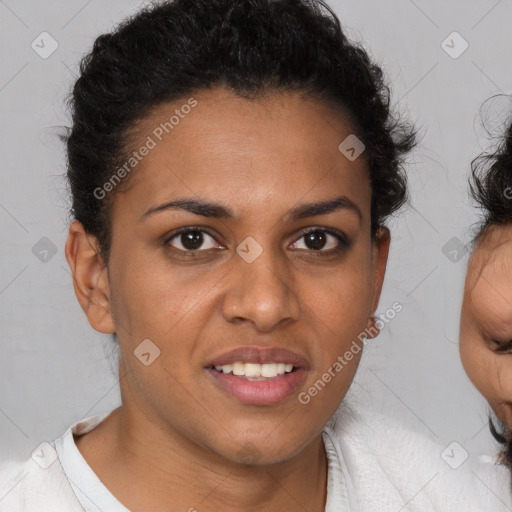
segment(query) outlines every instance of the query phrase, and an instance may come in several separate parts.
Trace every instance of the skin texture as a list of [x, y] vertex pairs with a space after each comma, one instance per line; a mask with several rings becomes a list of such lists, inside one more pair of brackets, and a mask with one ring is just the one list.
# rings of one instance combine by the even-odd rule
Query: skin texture
[[501, 354], [496, 352], [500, 345], [512, 341], [512, 284], [508, 277], [512, 271], [512, 225], [490, 227], [475, 249], [468, 265], [461, 316], [460, 333], [460, 352], [463, 365], [472, 382], [487, 400], [498, 418], [512, 428], [512, 354]]
[[[71, 226], [65, 252], [74, 278], [75, 291], [92, 327], [101, 333], [117, 333], [121, 351], [120, 382], [123, 405], [91, 432], [75, 439], [79, 450], [105, 485], [129, 510], [184, 510], [215, 511], [297, 510], [320, 511], [325, 510], [327, 463], [320, 432], [343, 399], [355, 375], [361, 352], [306, 406], [298, 402], [298, 394], [313, 385], [351, 345], [365, 328], [374, 327], [372, 316], [378, 305], [390, 244], [389, 230], [382, 228], [376, 241], [372, 242], [370, 228], [371, 190], [364, 158], [349, 161], [337, 147], [352, 131], [346, 117], [323, 104], [295, 93], [273, 93], [257, 101], [247, 101], [222, 88], [193, 94], [199, 104], [138, 165], [126, 189], [116, 194], [113, 212], [113, 239], [108, 270], [97, 254], [97, 243], [76, 220]], [[307, 358], [309, 368], [303, 385], [287, 399], [270, 407], [243, 404], [217, 386], [204, 368], [212, 358], [239, 346], [285, 347]], [[234, 219], [213, 219], [177, 209], [169, 209], [141, 218], [149, 209], [179, 197], [189, 197], [222, 204], [234, 211]], [[288, 211], [300, 204], [331, 199], [346, 195], [360, 210], [361, 218], [348, 207], [328, 214], [291, 221]], [[340, 230], [350, 239], [350, 247], [333, 254], [338, 241], [328, 233], [324, 243], [311, 248], [301, 230], [312, 227]], [[166, 243], [178, 228], [198, 225], [210, 230], [199, 250], [187, 255], [180, 236]], [[141, 143], [179, 104], [158, 106], [138, 127]], [[132, 352], [148, 337], [162, 351], [150, 366], [144, 366]], [[250, 265], [236, 253], [236, 247], [250, 235], [264, 250]]]

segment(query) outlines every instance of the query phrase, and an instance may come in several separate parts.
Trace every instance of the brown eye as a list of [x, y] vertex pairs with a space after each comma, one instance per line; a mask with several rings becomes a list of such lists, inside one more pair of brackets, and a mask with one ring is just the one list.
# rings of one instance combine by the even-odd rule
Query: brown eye
[[196, 250], [200, 248], [204, 241], [204, 238], [202, 233], [198, 231], [189, 231], [191, 232], [181, 234], [179, 239], [180, 239], [182, 245], [185, 249]]
[[327, 242], [327, 237], [325, 233], [319, 230], [315, 230], [310, 232], [306, 234], [304, 239], [307, 247], [311, 249], [318, 250], [323, 249]]
[[[302, 236], [295, 242], [292, 245], [294, 249], [308, 249], [314, 252], [334, 252], [343, 250], [344, 248], [348, 248], [350, 244], [345, 236], [336, 232], [324, 229], [317, 228], [302, 233]], [[299, 241], [303, 239], [302, 243], [303, 247], [299, 246]]]
[[186, 252], [201, 251], [219, 247], [219, 245], [216, 241], [213, 236], [203, 229], [193, 228], [185, 228], [174, 234], [174, 235], [167, 239], [165, 243], [171, 246], [175, 249]]

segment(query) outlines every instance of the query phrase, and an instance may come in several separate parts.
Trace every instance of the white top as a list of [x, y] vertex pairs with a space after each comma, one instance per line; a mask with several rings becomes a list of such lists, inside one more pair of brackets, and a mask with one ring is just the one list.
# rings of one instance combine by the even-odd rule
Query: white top
[[[492, 463], [489, 457], [486, 462], [470, 460], [461, 445], [455, 442], [444, 448], [432, 441], [391, 421], [390, 419], [361, 410], [357, 411], [343, 404], [323, 430], [322, 435], [328, 460], [328, 475], [326, 512], [499, 512], [512, 511], [512, 497], [509, 471]], [[0, 512], [130, 512], [110, 492], [92, 470], [76, 447], [73, 436], [89, 432], [108, 416], [110, 412], [87, 418], [70, 427], [63, 435], [52, 443], [42, 443], [25, 462], [5, 462], [0, 465]]]

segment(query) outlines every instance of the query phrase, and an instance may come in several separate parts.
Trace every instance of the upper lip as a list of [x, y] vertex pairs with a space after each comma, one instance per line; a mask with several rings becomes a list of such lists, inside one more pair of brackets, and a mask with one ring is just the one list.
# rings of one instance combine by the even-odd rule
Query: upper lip
[[214, 358], [208, 363], [207, 367], [222, 366], [239, 362], [259, 364], [272, 363], [284, 363], [293, 364], [295, 367], [307, 369], [309, 365], [307, 361], [303, 356], [284, 348], [275, 347], [269, 348], [262, 348], [250, 346], [240, 347], [222, 354]]

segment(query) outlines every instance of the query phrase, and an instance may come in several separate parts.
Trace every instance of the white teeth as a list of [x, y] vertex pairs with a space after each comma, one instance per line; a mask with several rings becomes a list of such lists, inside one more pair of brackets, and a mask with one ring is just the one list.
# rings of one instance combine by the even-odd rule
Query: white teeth
[[278, 376], [277, 375], [277, 365], [274, 363], [268, 363], [270, 364], [265, 364], [261, 365], [261, 376], [270, 378]]
[[244, 376], [245, 374], [245, 364], [243, 363], [236, 362], [231, 366], [233, 366], [233, 370], [232, 371], [234, 375], [239, 376]]
[[245, 370], [244, 375], [247, 377], [260, 377], [261, 375], [261, 365], [257, 364], [246, 363], [245, 366]]
[[215, 366], [215, 369], [220, 372], [221, 371], [224, 373], [232, 373], [233, 369], [233, 365], [225, 365], [223, 366]]
[[244, 376], [250, 378], [260, 378], [258, 377], [270, 378], [292, 372], [293, 368], [293, 364], [277, 363], [270, 363], [260, 364], [252, 363], [234, 362], [236, 363], [219, 366], [214, 366], [216, 370], [225, 374], [232, 373], [237, 376]]

